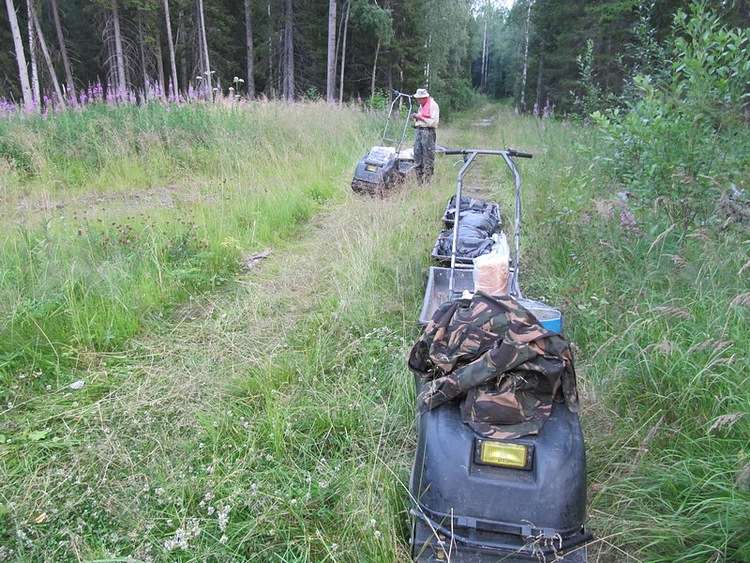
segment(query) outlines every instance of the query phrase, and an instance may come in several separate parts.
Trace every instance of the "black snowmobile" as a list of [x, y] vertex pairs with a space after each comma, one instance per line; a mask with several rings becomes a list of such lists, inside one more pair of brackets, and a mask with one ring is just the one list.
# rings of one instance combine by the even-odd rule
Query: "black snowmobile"
[[[394, 90], [394, 96], [389, 107], [380, 145], [374, 146], [357, 164], [351, 185], [354, 192], [362, 194], [381, 196], [398, 184], [404, 181], [409, 174], [414, 171], [414, 163], [413, 148], [403, 148], [413, 107], [412, 96]], [[403, 122], [396, 130], [392, 124], [398, 115], [399, 119], [403, 114]], [[404, 115], [402, 109], [403, 104], [408, 110]]]
[[[448, 561], [462, 563], [507, 562], [587, 562], [586, 543], [592, 538], [585, 528], [586, 508], [586, 479], [584, 442], [578, 415], [570, 411], [565, 403], [556, 403], [539, 433], [509, 440], [485, 439], [464, 423], [457, 403], [447, 403], [419, 416], [417, 449], [410, 480], [412, 525], [411, 546], [413, 560], [421, 562]], [[480, 154], [501, 157], [512, 173], [515, 185], [515, 204], [514, 253], [511, 267], [510, 292], [547, 330], [562, 332], [562, 318], [559, 311], [543, 303], [523, 298], [519, 285], [521, 214], [521, 180], [513, 158], [532, 156], [512, 150], [443, 149], [444, 154], [462, 155], [465, 161], [458, 175], [455, 200], [461, 202], [464, 175]], [[455, 224], [450, 267], [431, 266], [419, 322], [425, 326], [441, 304], [460, 297], [464, 290], [473, 291], [472, 269], [456, 262], [458, 229]], [[454, 221], [461, 221], [458, 211]], [[421, 384], [417, 378], [418, 393]]]

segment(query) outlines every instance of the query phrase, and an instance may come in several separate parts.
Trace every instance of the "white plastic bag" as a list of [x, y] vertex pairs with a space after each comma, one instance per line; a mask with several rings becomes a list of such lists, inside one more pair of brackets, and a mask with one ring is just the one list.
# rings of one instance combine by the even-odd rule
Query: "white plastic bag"
[[475, 291], [481, 291], [490, 295], [503, 295], [508, 293], [508, 287], [510, 268], [510, 251], [506, 237], [504, 233], [492, 237], [497, 239], [490, 253], [478, 257], [473, 260], [474, 265], [473, 276]]

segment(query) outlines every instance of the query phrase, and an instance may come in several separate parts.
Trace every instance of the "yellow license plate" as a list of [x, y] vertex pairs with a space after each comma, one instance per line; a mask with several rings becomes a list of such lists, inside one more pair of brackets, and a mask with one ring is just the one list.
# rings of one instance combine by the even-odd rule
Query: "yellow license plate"
[[376, 171], [377, 170], [377, 166], [371, 164], [367, 164], [369, 165], [366, 165], [366, 170], [372, 172]]

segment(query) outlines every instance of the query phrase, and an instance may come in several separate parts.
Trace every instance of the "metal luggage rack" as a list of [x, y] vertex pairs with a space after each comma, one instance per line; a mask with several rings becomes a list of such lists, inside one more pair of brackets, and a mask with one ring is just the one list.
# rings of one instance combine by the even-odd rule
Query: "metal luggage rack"
[[[457, 258], [458, 233], [460, 225], [460, 208], [459, 213], [455, 215], [449, 267], [431, 266], [419, 321], [423, 325], [427, 325], [435, 311], [442, 303], [459, 298], [464, 290], [473, 291], [473, 264], [462, 264]], [[457, 178], [455, 200], [460, 203], [463, 189], [464, 177], [479, 155], [497, 156], [503, 159], [513, 176], [515, 197], [513, 242], [514, 250], [510, 270], [509, 293], [519, 299], [523, 298], [519, 283], [520, 263], [521, 209], [521, 178], [513, 158], [532, 158], [532, 154], [509, 149], [502, 150], [482, 149], [457, 149], [438, 147], [435, 151], [447, 155], [462, 155], [464, 161]]]

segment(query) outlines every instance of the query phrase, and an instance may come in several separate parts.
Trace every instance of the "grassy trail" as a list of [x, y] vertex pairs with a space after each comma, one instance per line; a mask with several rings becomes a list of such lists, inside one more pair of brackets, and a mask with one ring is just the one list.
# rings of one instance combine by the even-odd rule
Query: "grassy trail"
[[[156, 325], [149, 334], [132, 341], [126, 351], [85, 372], [86, 396], [65, 390], [46, 399], [45, 406], [24, 412], [24, 426], [45, 433], [39, 440], [28, 439], [13, 451], [20, 457], [4, 456], [6, 519], [15, 530], [15, 553], [23, 559], [78, 560], [131, 556], [142, 560], [387, 561], [408, 560], [406, 479], [413, 449], [413, 390], [403, 359], [417, 334], [416, 322], [429, 251], [439, 228], [438, 218], [455, 182], [456, 161], [442, 160], [432, 187], [409, 186], [385, 200], [360, 199], [349, 194], [345, 178], [330, 178], [345, 197], [306, 225], [298, 242], [278, 248], [267, 260], [222, 291], [189, 301], [170, 321]], [[509, 114], [490, 105], [440, 131], [440, 142], [451, 145], [518, 146], [534, 149], [548, 133], [533, 122], [511, 124]], [[481, 164], [466, 184], [510, 203], [500, 162]]]
[[[428, 188], [409, 185], [385, 200], [358, 199], [347, 186], [353, 162], [345, 162], [339, 147], [335, 165], [326, 169], [320, 156], [313, 165], [317, 190], [329, 195], [330, 209], [312, 205], [289, 236], [262, 239], [274, 252], [252, 270], [233, 277], [218, 290], [200, 292], [118, 350], [93, 353], [79, 373], [85, 388], [74, 392], [64, 384], [0, 415], [0, 559], [28, 561], [140, 560], [145, 561], [408, 561], [407, 476], [413, 453], [413, 388], [404, 359], [418, 332], [416, 324], [428, 259], [445, 202], [454, 188], [457, 159], [439, 158], [435, 181]], [[724, 485], [732, 453], [714, 461], [724, 473], [711, 473], [709, 463], [673, 448], [669, 454], [680, 471], [669, 471], [657, 448], [684, 430], [662, 410], [651, 413], [638, 404], [641, 368], [655, 387], [659, 369], [676, 378], [659, 359], [667, 353], [654, 344], [667, 339], [677, 348], [681, 334], [659, 325], [657, 299], [670, 300], [657, 285], [638, 326], [630, 315], [646, 286], [665, 277], [663, 269], [673, 262], [650, 251], [667, 240], [659, 230], [632, 241], [612, 221], [597, 223], [591, 187], [580, 182], [588, 163], [576, 148], [582, 131], [568, 124], [515, 116], [505, 108], [489, 105], [440, 129], [438, 143], [456, 146], [513, 146], [534, 152], [535, 160], [519, 162], [524, 181], [524, 229], [521, 284], [527, 294], [563, 306], [569, 334], [578, 346], [579, 383], [585, 406], [583, 419], [589, 451], [590, 515], [597, 541], [590, 550], [593, 561], [674, 561], [684, 551], [684, 561], [701, 561], [724, 541], [726, 553], [742, 540], [742, 499]], [[465, 183], [510, 207], [510, 183], [500, 162], [484, 161]], [[731, 370], [723, 378], [740, 377], [747, 355], [711, 352], [704, 367], [687, 351], [691, 368]], [[690, 551], [667, 537], [673, 522], [687, 538], [696, 513], [707, 541]], [[225, 240], [253, 203], [239, 192], [227, 204], [236, 208], [218, 240]], [[652, 255], [657, 266], [644, 265], [645, 280], [624, 265]], [[642, 401], [658, 406], [671, 397], [651, 389]], [[266, 184], [294, 181], [294, 174], [282, 168]], [[708, 525], [718, 514], [726, 514], [724, 537]], [[680, 478], [685, 496], [671, 497], [670, 477]], [[728, 328], [741, 344], [740, 316], [732, 317]], [[726, 267], [737, 270], [745, 261], [738, 256]], [[715, 484], [709, 505], [700, 494]], [[741, 443], [741, 432], [721, 443]], [[705, 477], [695, 474], [695, 464], [706, 468]], [[632, 379], [613, 381], [624, 370]], [[735, 289], [725, 289], [720, 298], [737, 294]], [[677, 306], [667, 311], [687, 317]], [[354, 130], [355, 115], [345, 121]], [[709, 436], [710, 445], [725, 438]]]
[[[27, 438], [4, 452], [2, 492], [8, 526], [5, 538], [21, 559], [81, 560], [131, 556], [141, 560], [385, 561], [408, 560], [406, 479], [413, 449], [413, 390], [403, 360], [418, 331], [415, 322], [422, 294], [423, 274], [443, 206], [455, 183], [455, 161], [441, 160], [434, 185], [422, 188], [411, 185], [386, 200], [359, 199], [348, 193], [346, 178], [329, 178], [346, 196], [303, 228], [302, 236], [292, 245], [281, 245], [267, 260], [222, 291], [191, 300], [174, 314], [172, 321], [155, 324], [150, 333], [131, 342], [124, 353], [114, 353], [84, 373], [85, 395], [64, 388], [21, 415]], [[451, 145], [518, 146], [535, 150], [549, 132], [490, 106], [440, 131], [440, 142]], [[466, 183], [510, 204], [500, 163], [487, 162]], [[527, 184], [533, 202], [533, 180]]]
[[[382, 202], [349, 196], [346, 178], [326, 178], [347, 195], [304, 227], [297, 243], [277, 247], [271, 257], [222, 291], [191, 300], [175, 312], [172, 321], [152, 325], [152, 333], [133, 340], [122, 353], [101, 354], [96, 366], [82, 372], [86, 392], [75, 392], [63, 387], [6, 416], [5, 428], [27, 428], [23, 439], [9, 440], [2, 452], [4, 534], [0, 556], [34, 560], [78, 560], [127, 554], [141, 559], [253, 558], [261, 562], [276, 557], [287, 560], [355, 559], [364, 553], [372, 561], [404, 557], [403, 489], [379, 456], [386, 455], [401, 475], [407, 465], [411, 406], [409, 380], [403, 373], [403, 350], [415, 332], [413, 318], [426, 254], [413, 246], [430, 245], [436, 218], [444, 198], [414, 186]], [[383, 505], [382, 480], [387, 486], [392, 504]]]

